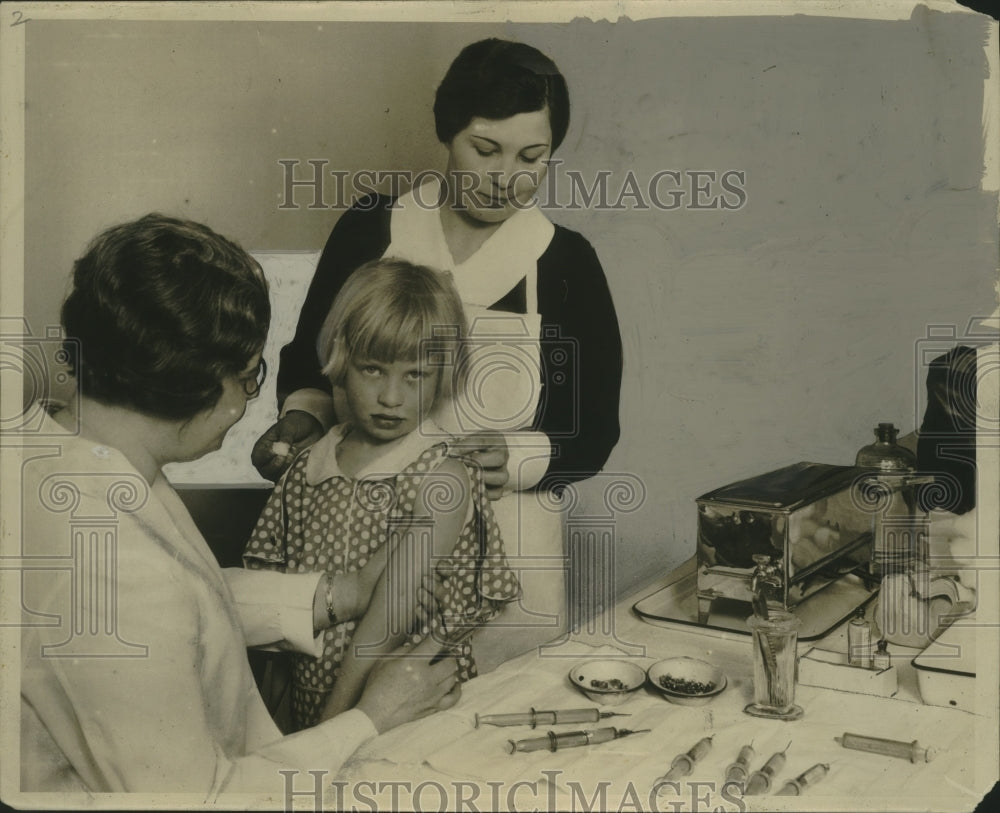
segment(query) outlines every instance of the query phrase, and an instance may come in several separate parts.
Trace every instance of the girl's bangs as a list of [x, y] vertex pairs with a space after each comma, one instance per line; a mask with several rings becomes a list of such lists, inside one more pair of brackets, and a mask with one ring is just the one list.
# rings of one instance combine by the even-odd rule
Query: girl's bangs
[[433, 324], [431, 315], [411, 308], [407, 312], [390, 316], [371, 313], [364, 318], [358, 320], [358, 324], [350, 326], [346, 333], [351, 356], [386, 363], [404, 360], [408, 361], [425, 360], [433, 356], [440, 357], [441, 352], [455, 340], [444, 325], [440, 330]]

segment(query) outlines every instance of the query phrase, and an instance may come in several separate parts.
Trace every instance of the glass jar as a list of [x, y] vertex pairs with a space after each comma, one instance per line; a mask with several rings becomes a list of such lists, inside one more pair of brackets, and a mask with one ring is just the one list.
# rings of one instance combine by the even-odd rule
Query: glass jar
[[913, 472], [916, 468], [917, 463], [915, 454], [896, 442], [898, 431], [892, 423], [881, 423], [873, 430], [877, 441], [862, 448], [857, 453], [855, 466], [878, 469], [879, 471], [897, 473]]
[[755, 614], [746, 620], [752, 632], [752, 648], [754, 701], [743, 709], [746, 713], [756, 716], [787, 720], [797, 719], [803, 715], [803, 709], [794, 703], [795, 690], [797, 637], [800, 621], [795, 615], [786, 611], [771, 610], [766, 619]]

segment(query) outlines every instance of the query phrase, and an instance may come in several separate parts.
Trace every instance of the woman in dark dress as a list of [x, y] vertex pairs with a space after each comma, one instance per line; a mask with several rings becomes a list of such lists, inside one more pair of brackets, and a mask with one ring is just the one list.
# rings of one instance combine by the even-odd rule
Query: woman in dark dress
[[[510, 549], [529, 558], [563, 556], [561, 516], [543, 496], [552, 489], [593, 476], [603, 467], [620, 435], [618, 413], [623, 354], [617, 317], [602, 267], [593, 248], [580, 234], [551, 223], [533, 201], [552, 154], [565, 137], [570, 117], [566, 82], [551, 59], [528, 45], [492, 39], [467, 45], [452, 64], [437, 91], [434, 108], [437, 137], [449, 150], [445, 173], [427, 173], [428, 181], [397, 198], [370, 196], [343, 214], [329, 237], [308, 292], [293, 341], [282, 350], [278, 382], [280, 418], [256, 443], [252, 461], [264, 476], [276, 480], [296, 452], [316, 441], [335, 420], [337, 395], [321, 372], [315, 340], [333, 299], [353, 269], [374, 258], [392, 256], [451, 271], [465, 306], [476, 350], [469, 374], [470, 391], [437, 417], [451, 435], [465, 438], [463, 451], [482, 465]], [[550, 616], [562, 613], [556, 627], [566, 626], [562, 595], [549, 570], [540, 574], [536, 592], [525, 582], [525, 609], [529, 616], [549, 618], [544, 625], [550, 638], [557, 633]]]

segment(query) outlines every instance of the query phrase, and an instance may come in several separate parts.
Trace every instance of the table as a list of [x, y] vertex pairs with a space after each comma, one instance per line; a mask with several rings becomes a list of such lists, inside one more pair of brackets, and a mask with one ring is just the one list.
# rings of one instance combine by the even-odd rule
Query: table
[[[466, 684], [460, 702], [452, 709], [385, 733], [355, 753], [324, 803], [342, 809], [521, 810], [660, 810], [736, 811], [749, 810], [972, 810], [997, 779], [997, 681], [979, 680], [976, 713], [921, 704], [909, 658], [897, 653], [901, 689], [893, 699], [799, 685], [795, 701], [806, 709], [803, 719], [791, 722], [760, 720], [742, 712], [752, 695], [749, 636], [650, 625], [634, 615], [631, 604], [659, 586], [655, 585], [619, 601], [613, 610], [559, 642], [521, 656]], [[688, 655], [713, 661], [728, 674], [729, 687], [707, 706], [686, 707], [670, 704], [655, 690], [643, 686], [624, 704], [612, 709], [630, 714], [596, 724], [653, 730], [599, 745], [559, 751], [507, 754], [507, 739], [543, 735], [546, 729], [474, 727], [474, 714], [593, 706], [566, 678], [570, 667], [582, 658], [628, 656], [644, 667], [667, 656]], [[830, 774], [801, 797], [741, 796], [735, 788], [722, 786], [725, 768], [751, 740], [756, 752], [751, 770], [788, 745], [786, 768], [776, 776], [774, 790], [818, 762], [830, 764]], [[933, 745], [941, 751], [931, 763], [915, 765], [903, 760], [844, 749], [833, 739], [847, 731]], [[713, 748], [688, 778], [666, 795], [649, 795], [656, 779], [665, 773], [674, 757], [713, 733]], [[842, 627], [818, 644], [830, 649], [844, 646]], [[554, 727], [564, 731], [589, 727], [580, 724]]]

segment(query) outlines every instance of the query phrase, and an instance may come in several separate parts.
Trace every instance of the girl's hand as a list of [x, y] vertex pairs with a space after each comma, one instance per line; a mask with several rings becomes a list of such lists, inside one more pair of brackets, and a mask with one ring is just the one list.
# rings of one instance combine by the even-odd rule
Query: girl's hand
[[310, 446], [322, 437], [324, 433], [321, 423], [309, 413], [298, 410], [292, 410], [268, 429], [256, 442], [251, 453], [251, 462], [263, 477], [276, 482], [288, 467], [297, 453]]
[[501, 432], [489, 431], [481, 431], [469, 435], [452, 443], [449, 456], [471, 461], [482, 469], [484, 485], [489, 499], [495, 500], [500, 498], [509, 479], [507, 468], [509, 452], [505, 436]]

